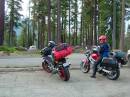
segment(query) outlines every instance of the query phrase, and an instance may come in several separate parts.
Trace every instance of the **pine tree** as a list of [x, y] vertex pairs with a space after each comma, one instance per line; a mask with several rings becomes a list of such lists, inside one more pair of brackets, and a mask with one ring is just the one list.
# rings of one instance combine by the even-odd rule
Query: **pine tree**
[[0, 0], [0, 45], [3, 45], [4, 41], [4, 23], [5, 9], [5, 5], [4, 7], [5, 3], [5, 0]]

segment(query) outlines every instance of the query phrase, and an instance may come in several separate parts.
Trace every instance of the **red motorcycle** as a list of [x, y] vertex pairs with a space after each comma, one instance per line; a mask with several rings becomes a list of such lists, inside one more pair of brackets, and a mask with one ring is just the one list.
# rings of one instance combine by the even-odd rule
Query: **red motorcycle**
[[54, 47], [53, 51], [52, 51], [51, 55], [49, 55], [47, 54], [48, 50], [48, 49], [47, 47], [43, 49], [42, 50], [41, 52], [43, 60], [42, 62], [42, 66], [45, 71], [49, 73], [56, 74], [58, 74], [61, 79], [65, 81], [68, 81], [70, 78], [70, 71], [69, 73], [70, 62], [69, 64], [66, 60], [66, 56], [70, 55], [72, 52], [72, 46], [71, 48], [68, 44], [64, 43], [65, 44], [62, 44], [58, 46]]
[[[104, 75], [105, 76], [109, 79], [111, 80], [115, 80], [119, 78], [120, 74], [120, 70], [119, 65], [117, 61], [118, 60], [116, 60], [113, 58], [103, 58], [101, 62], [97, 67], [97, 72]], [[82, 72], [84, 73], [88, 73], [90, 70], [90, 66], [93, 66], [95, 63], [100, 57], [99, 50], [100, 52], [100, 47], [96, 46], [92, 47], [92, 50], [88, 50], [86, 47], [87, 51], [85, 52], [86, 58], [87, 59], [83, 59], [81, 62], [80, 67]]]

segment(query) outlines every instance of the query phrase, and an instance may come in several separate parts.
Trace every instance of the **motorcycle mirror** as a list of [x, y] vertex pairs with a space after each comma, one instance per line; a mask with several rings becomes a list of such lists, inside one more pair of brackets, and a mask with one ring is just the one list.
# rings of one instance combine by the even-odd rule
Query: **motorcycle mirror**
[[86, 50], [88, 49], [86, 45], [86, 48], [85, 46]]

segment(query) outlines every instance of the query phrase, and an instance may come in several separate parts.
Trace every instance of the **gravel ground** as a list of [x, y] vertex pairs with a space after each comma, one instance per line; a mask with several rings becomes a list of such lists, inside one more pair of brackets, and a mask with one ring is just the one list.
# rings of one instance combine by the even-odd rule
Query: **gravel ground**
[[130, 75], [130, 69], [126, 68], [122, 68], [121, 70], [121, 74], [119, 79], [115, 81], [109, 80], [101, 75], [97, 74], [97, 78], [95, 79], [90, 78], [91, 72], [87, 74], [83, 74], [80, 70], [70, 70], [70, 72], [71, 76], [69, 81], [67, 82], [62, 81], [57, 75], [53, 75], [49, 74], [44, 71], [40, 71], [20, 72], [0, 72], [0, 97], [130, 97], [130, 78], [129, 73]]

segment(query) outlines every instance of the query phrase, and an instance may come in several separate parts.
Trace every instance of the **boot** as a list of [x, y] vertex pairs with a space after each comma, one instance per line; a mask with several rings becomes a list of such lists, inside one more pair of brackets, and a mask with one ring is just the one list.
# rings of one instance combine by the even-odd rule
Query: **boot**
[[93, 75], [89, 77], [93, 78], [97, 78], [96, 77], [95, 75]]

